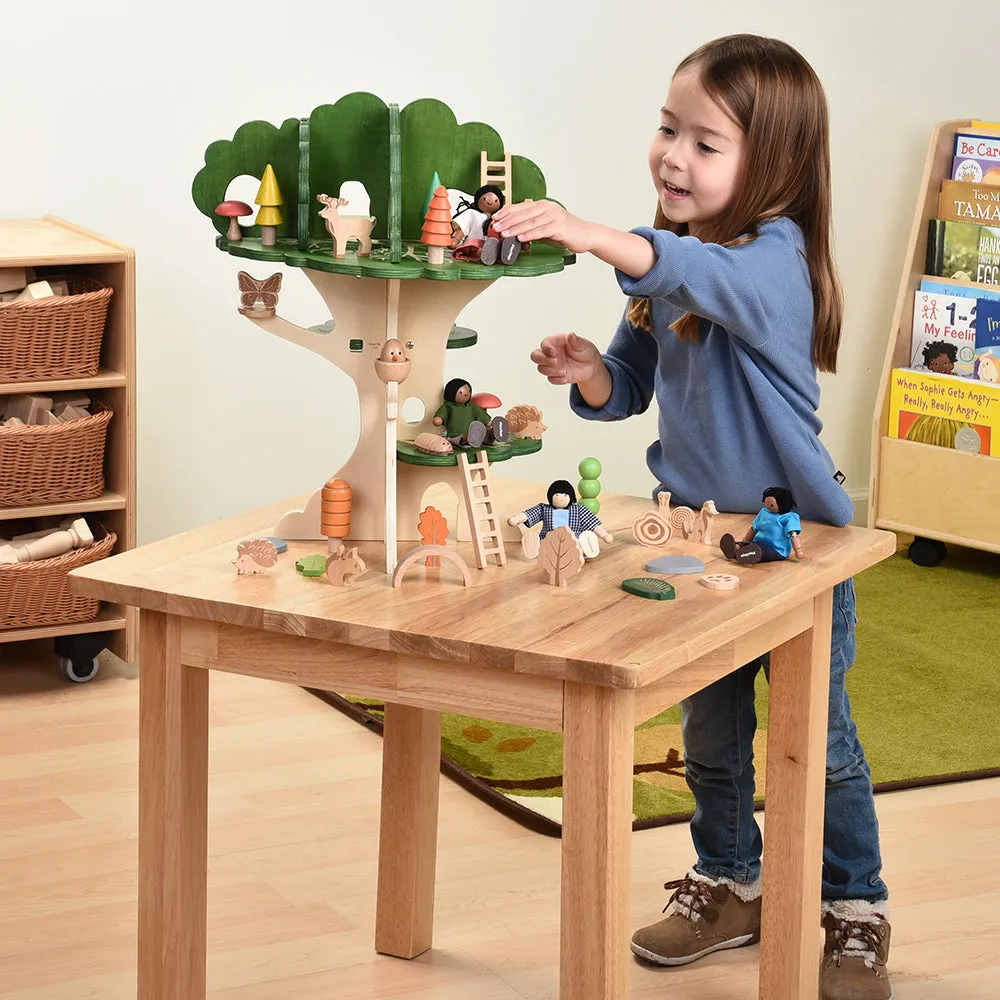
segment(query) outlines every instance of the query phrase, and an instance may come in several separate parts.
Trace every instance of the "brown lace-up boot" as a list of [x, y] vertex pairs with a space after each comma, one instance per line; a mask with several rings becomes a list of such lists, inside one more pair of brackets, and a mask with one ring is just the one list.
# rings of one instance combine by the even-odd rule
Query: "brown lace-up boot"
[[892, 1000], [892, 991], [886, 967], [890, 940], [890, 924], [880, 913], [862, 914], [846, 912], [844, 904], [835, 904], [833, 908], [824, 913], [822, 924], [825, 934], [824, 954], [821, 972], [821, 1000]]
[[742, 900], [727, 884], [689, 874], [685, 878], [665, 883], [665, 889], [673, 891], [663, 912], [674, 906], [668, 916], [636, 931], [631, 940], [631, 950], [640, 959], [657, 965], [676, 966], [687, 964], [715, 951], [740, 947], [758, 941], [760, 935], [761, 897], [748, 901]]

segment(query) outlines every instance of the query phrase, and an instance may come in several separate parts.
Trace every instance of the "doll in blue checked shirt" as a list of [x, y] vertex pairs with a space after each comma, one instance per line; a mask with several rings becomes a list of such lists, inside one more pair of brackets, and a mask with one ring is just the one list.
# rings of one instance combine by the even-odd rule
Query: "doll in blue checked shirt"
[[613, 535], [603, 527], [598, 517], [584, 505], [577, 502], [573, 486], [565, 479], [551, 482], [547, 492], [547, 503], [540, 503], [508, 518], [508, 523], [512, 525], [524, 524], [529, 528], [541, 522], [542, 526], [539, 538], [543, 540], [547, 533], [561, 526], [567, 526], [579, 540], [585, 556], [590, 559], [599, 554], [599, 546], [594, 535], [608, 543], [613, 542]]
[[801, 524], [799, 516], [795, 511], [796, 504], [790, 490], [780, 487], [772, 487], [765, 490], [762, 496], [764, 505], [758, 513], [743, 540], [738, 542], [731, 534], [724, 534], [720, 540], [720, 547], [727, 559], [746, 564], [787, 559], [793, 549], [797, 559], [801, 560], [805, 554], [800, 540]]

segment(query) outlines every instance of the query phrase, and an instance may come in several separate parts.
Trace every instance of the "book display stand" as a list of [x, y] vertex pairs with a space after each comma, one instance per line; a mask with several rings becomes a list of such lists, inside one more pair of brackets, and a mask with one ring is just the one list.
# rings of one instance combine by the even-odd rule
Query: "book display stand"
[[[925, 275], [929, 220], [936, 217], [941, 182], [950, 177], [956, 132], [970, 131], [975, 123], [964, 120], [940, 123], [933, 133], [922, 179], [884, 361], [874, 413], [871, 460], [868, 526], [915, 534], [916, 538], [910, 554], [914, 561], [932, 565], [944, 557], [944, 542], [1000, 553], [1000, 458], [889, 437], [890, 384], [893, 369], [910, 366], [914, 295]], [[976, 126], [973, 131], [984, 134], [991, 131]]]

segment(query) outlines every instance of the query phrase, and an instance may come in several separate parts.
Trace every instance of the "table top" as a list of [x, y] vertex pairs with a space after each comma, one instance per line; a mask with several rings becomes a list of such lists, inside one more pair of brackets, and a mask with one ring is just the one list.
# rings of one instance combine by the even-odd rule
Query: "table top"
[[[518, 529], [504, 525], [508, 564], [477, 570], [470, 542], [456, 547], [471, 568], [472, 587], [463, 587], [457, 569], [446, 561], [439, 570], [424, 570], [422, 559], [408, 571], [399, 590], [385, 573], [383, 543], [356, 543], [369, 568], [350, 588], [333, 587], [324, 577], [306, 579], [294, 569], [297, 558], [325, 551], [325, 542], [292, 541], [275, 566], [260, 575], [238, 576], [233, 566], [237, 542], [255, 535], [274, 534], [273, 527], [284, 512], [304, 505], [307, 494], [213, 523], [80, 568], [70, 573], [70, 590], [101, 599], [176, 615], [457, 662], [616, 687], [640, 688], [770, 621], [895, 552], [894, 534], [857, 527], [836, 528], [811, 522], [802, 524], [806, 559], [739, 567], [726, 561], [716, 543], [726, 530], [742, 538], [753, 516], [721, 514], [713, 519], [713, 547], [681, 539], [676, 531], [668, 544], [657, 549], [637, 544], [630, 533], [634, 518], [657, 508], [649, 498], [601, 494], [600, 518], [616, 538], [562, 588], [550, 586], [542, 569], [521, 554]], [[732, 591], [713, 591], [699, 584], [700, 574], [664, 576], [676, 590], [675, 600], [651, 601], [624, 592], [619, 584], [628, 577], [651, 576], [644, 568], [649, 559], [662, 554], [695, 555], [706, 564], [706, 572], [728, 572], [740, 577], [740, 586]], [[493, 476], [495, 505], [503, 518], [544, 499], [547, 485]], [[401, 542], [400, 557], [416, 544]]]

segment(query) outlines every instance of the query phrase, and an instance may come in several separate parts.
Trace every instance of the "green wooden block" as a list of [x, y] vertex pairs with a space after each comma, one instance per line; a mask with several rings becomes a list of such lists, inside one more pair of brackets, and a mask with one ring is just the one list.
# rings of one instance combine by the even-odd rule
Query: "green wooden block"
[[597, 498], [581, 497], [578, 501], [592, 512], [595, 516], [599, 514], [600, 510], [600, 502]]
[[[278, 127], [264, 121], [253, 121], [240, 126], [231, 139], [213, 142], [205, 151], [205, 165], [196, 175], [192, 184], [192, 197], [199, 210], [212, 220], [218, 232], [224, 236], [229, 221], [214, 215], [214, 208], [225, 199], [229, 184], [236, 177], [247, 174], [261, 179], [268, 162], [272, 166], [284, 198], [289, 199], [298, 190], [299, 134], [299, 118], [289, 118]], [[298, 215], [287, 202], [282, 208], [285, 222], [276, 229], [278, 238], [296, 238]], [[259, 226], [244, 227], [244, 237], [260, 237]]]
[[309, 119], [303, 118], [299, 123], [298, 201], [297, 209], [298, 215], [297, 238], [297, 245], [300, 250], [308, 250], [309, 240], [309, 218], [310, 208], [309, 175]]
[[478, 333], [474, 330], [456, 325], [452, 325], [446, 345], [447, 349], [456, 349], [474, 346], [478, 340]]
[[314, 554], [296, 560], [296, 570], [307, 577], [319, 577], [325, 575], [326, 567], [327, 557], [320, 554]]
[[653, 600], [673, 600], [675, 596], [675, 591], [672, 585], [662, 580], [654, 578], [631, 578], [622, 581], [621, 586], [623, 590], [633, 595]]
[[390, 137], [389, 109], [385, 102], [372, 93], [358, 92], [343, 96], [335, 104], [318, 106], [310, 114], [310, 238], [328, 239], [316, 198], [320, 192], [336, 197], [344, 181], [357, 180], [363, 182], [370, 197], [370, 214], [377, 218], [371, 237], [379, 239], [389, 239]]
[[388, 231], [390, 258], [390, 263], [399, 263], [402, 258], [402, 167], [400, 113], [398, 105], [392, 102], [388, 107], [389, 111], [389, 210]]
[[451, 454], [431, 454], [421, 451], [413, 446], [412, 442], [397, 441], [397, 460], [406, 464], [437, 467], [458, 466], [457, 451], [464, 451], [472, 457], [479, 450], [485, 450], [490, 464], [509, 460], [516, 457], [539, 452], [542, 447], [542, 440], [513, 438], [506, 443], [490, 445], [480, 449], [459, 449]]
[[374, 242], [371, 257], [359, 257], [349, 250], [344, 258], [333, 258], [330, 238], [319, 240], [310, 238], [310, 250], [299, 250], [295, 239], [278, 239], [274, 246], [262, 247], [259, 238], [244, 237], [240, 242], [230, 243], [221, 235], [215, 240], [219, 249], [233, 256], [259, 261], [283, 263], [287, 265], [361, 277], [392, 278], [407, 280], [424, 278], [441, 281], [476, 280], [492, 281], [506, 277], [531, 277], [556, 273], [575, 262], [575, 255], [557, 248], [536, 244], [530, 254], [522, 254], [516, 264], [490, 267], [475, 263], [449, 262], [435, 267], [427, 263], [427, 247], [420, 244], [404, 243], [401, 262], [390, 262], [390, 251], [386, 240]]

